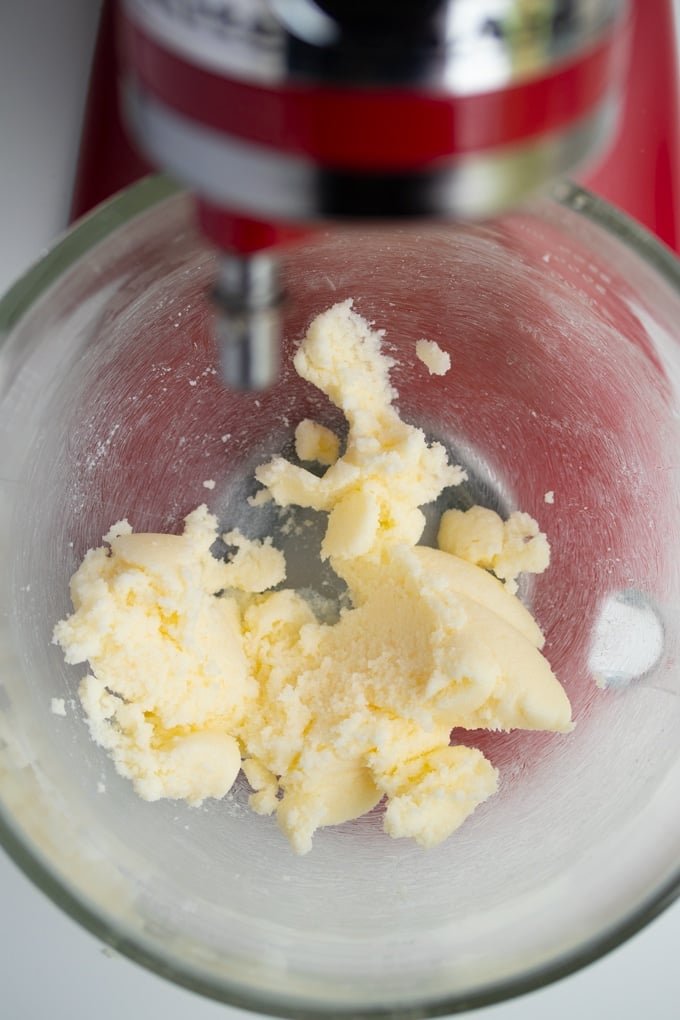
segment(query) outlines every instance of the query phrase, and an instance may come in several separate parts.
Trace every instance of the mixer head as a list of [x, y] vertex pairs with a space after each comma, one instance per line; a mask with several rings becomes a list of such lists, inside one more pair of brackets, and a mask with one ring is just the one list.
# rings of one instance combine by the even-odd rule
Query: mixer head
[[282, 294], [279, 263], [286, 244], [327, 223], [426, 217], [477, 219], [493, 216], [595, 154], [612, 132], [626, 72], [626, 0], [210, 0], [125, 0], [123, 7], [124, 107], [136, 141], [154, 163], [179, 178], [196, 194], [202, 229], [222, 254], [214, 293], [224, 378], [240, 388], [264, 388], [276, 379]]

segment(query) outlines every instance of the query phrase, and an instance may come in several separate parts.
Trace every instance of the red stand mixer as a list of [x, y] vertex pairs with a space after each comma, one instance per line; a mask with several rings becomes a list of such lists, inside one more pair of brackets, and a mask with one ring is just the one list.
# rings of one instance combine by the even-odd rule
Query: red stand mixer
[[[96, 54], [73, 209], [75, 217], [148, 169], [129, 147], [118, 119], [118, 106], [148, 164], [167, 170], [195, 193], [201, 228], [222, 255], [214, 292], [223, 374], [229, 384], [244, 388], [265, 388], [277, 376], [281, 264], [287, 244], [332, 221], [354, 222], [425, 217], [465, 219], [494, 216], [560, 175], [587, 169], [582, 182], [641, 222], [677, 251], [680, 244], [680, 214], [675, 184], [680, 178], [676, 41], [671, 0], [389, 0], [213, 0], [125, 0], [116, 10], [106, 5]], [[588, 168], [606, 151], [594, 173]]]

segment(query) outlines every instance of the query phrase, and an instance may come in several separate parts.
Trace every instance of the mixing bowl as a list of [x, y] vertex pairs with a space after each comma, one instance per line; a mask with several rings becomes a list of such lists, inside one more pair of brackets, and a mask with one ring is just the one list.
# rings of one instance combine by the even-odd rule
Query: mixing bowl
[[[233, 1004], [287, 1016], [432, 1016], [502, 999], [571, 971], [630, 935], [675, 896], [680, 879], [680, 381], [680, 271], [673, 257], [623, 216], [571, 185], [491, 224], [334, 230], [289, 253], [283, 371], [270, 392], [235, 395], [220, 386], [207, 295], [215, 261], [195, 230], [187, 197], [154, 178], [121, 195], [76, 227], [0, 304], [0, 383], [1, 633], [1, 835], [8, 853], [60, 906], [110, 944], [179, 983]], [[184, 515], [202, 502], [254, 538], [277, 527], [273, 510], [249, 506], [254, 467], [274, 453], [291, 450], [294, 426], [305, 415], [338, 427], [339, 412], [293, 372], [289, 357], [314, 314], [347, 297], [385, 332], [402, 416], [442, 442], [468, 470], [468, 482], [428, 510], [427, 542], [443, 507], [481, 502], [505, 514], [518, 507], [537, 518], [553, 546], [550, 569], [520, 590], [546, 633], [546, 653], [571, 698], [577, 726], [572, 734], [456, 732], [455, 739], [481, 747], [500, 771], [500, 789], [444, 844], [430, 851], [383, 834], [380, 806], [359, 820], [320, 831], [308, 856], [295, 857], [273, 819], [249, 812], [245, 780], [223, 800], [193, 808], [176, 801], [142, 802], [90, 739], [76, 693], [83, 668], [67, 667], [51, 639], [54, 623], [70, 611], [68, 579], [87, 550], [122, 516], [137, 530], [180, 531]], [[319, 528], [311, 525], [284, 536], [293, 584], [323, 584], [307, 565]], [[414, 355], [420, 338], [434, 340], [452, 356], [448, 375], [432, 377]]]

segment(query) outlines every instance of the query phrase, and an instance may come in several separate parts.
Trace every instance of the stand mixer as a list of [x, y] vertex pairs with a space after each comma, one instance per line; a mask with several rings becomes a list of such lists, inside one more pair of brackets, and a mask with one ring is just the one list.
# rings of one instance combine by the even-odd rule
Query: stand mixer
[[[125, 0], [119, 11], [122, 107], [136, 143], [152, 164], [173, 174], [194, 192], [201, 229], [221, 254], [214, 295], [224, 381], [239, 388], [265, 388], [277, 377], [282, 289], [281, 266], [286, 246], [328, 223], [425, 217], [464, 219], [492, 217], [559, 176], [592, 164], [621, 125], [609, 157], [585, 183], [620, 205], [674, 246], [679, 233], [674, 184], [680, 170], [672, 4], [598, 0], [432, 0], [425, 3], [322, 0], [259, 0], [255, 3]], [[119, 181], [107, 166], [111, 184], [126, 183], [144, 169], [134, 155], [126, 155], [115, 123], [102, 140], [100, 95], [98, 113], [91, 96], [74, 211], [80, 213], [102, 195], [92, 194], [93, 157], [87, 154], [88, 133], [100, 161], [123, 166]], [[103, 24], [106, 44], [112, 25]]]

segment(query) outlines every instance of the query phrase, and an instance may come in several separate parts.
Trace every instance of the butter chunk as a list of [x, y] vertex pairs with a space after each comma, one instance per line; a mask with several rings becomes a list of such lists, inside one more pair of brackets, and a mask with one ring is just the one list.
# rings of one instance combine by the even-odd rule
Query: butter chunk
[[540, 628], [527, 608], [506, 586], [491, 574], [458, 556], [424, 546], [419, 546], [414, 549], [414, 554], [419, 561], [424, 572], [438, 578], [439, 582], [445, 584], [453, 590], [487, 607], [516, 629], [538, 648], [543, 648], [544, 637]]
[[[244, 656], [240, 612], [233, 598], [215, 598], [210, 547], [216, 536], [216, 520], [202, 511], [189, 522], [189, 536], [132, 535], [126, 528], [110, 535], [110, 553], [103, 547], [88, 553], [72, 581], [75, 612], [55, 627], [54, 638], [66, 651], [66, 658], [73, 663], [88, 661], [92, 671], [81, 683], [80, 694], [94, 739], [109, 750], [120, 773], [132, 779], [139, 794], [148, 799], [176, 795], [197, 804], [208, 796], [223, 796], [233, 782], [237, 749], [236, 732], [257, 690]], [[199, 769], [198, 762], [204, 750], [207, 760]]]
[[[381, 352], [382, 332], [372, 330], [367, 322], [353, 310], [351, 299], [334, 306], [314, 319], [293, 360], [299, 374], [327, 395], [345, 416], [349, 427], [344, 452], [321, 477], [278, 456], [256, 469], [256, 477], [280, 506], [295, 504], [330, 513], [328, 537], [323, 554], [352, 556], [351, 547], [343, 551], [338, 548], [338, 538], [344, 533], [349, 535], [347, 505], [333, 517], [334, 510], [347, 499], [361, 512], [364, 524], [351, 531], [355, 539], [360, 531], [359, 556], [395, 542], [413, 544], [421, 537], [425, 520], [419, 508], [435, 499], [445, 487], [459, 484], [466, 478], [463, 468], [450, 464], [445, 448], [437, 442], [430, 443], [422, 430], [402, 420], [393, 404], [397, 395], [388, 378], [393, 361]], [[370, 492], [372, 533], [369, 546], [369, 526], [363, 512], [368, 510], [368, 499], [355, 494]]]
[[[432, 569], [433, 562], [447, 561], [448, 553], [397, 546], [377, 560], [363, 557], [343, 561], [337, 568], [350, 587], [353, 604], [333, 626], [317, 623], [291, 593], [281, 592], [248, 610], [245, 621], [253, 640], [250, 653], [262, 695], [242, 729], [244, 743], [271, 774], [279, 777], [280, 795], [276, 816], [297, 852], [307, 852], [316, 828], [366, 811], [385, 794], [387, 831], [411, 835], [427, 846], [444, 837], [495, 789], [495, 773], [479, 752], [449, 758], [449, 733], [454, 726], [477, 727], [483, 714], [494, 729], [541, 726], [563, 730], [571, 727], [569, 701], [535, 643], [543, 640], [540, 631], [527, 628], [524, 607], [484, 570], [465, 563], [464, 572], [479, 573], [479, 584], [471, 586], [479, 602], [455, 589], [460, 576]], [[448, 806], [436, 826], [427, 821], [429, 795]], [[440, 780], [422, 778], [429, 768], [427, 761], [445, 762]], [[462, 785], [456, 793], [452, 762], [467, 761], [460, 771]], [[414, 780], [413, 757], [422, 758], [417, 784]], [[483, 603], [486, 591], [503, 615]], [[357, 803], [346, 799], [354, 789]]]
[[355, 558], [366, 554], [374, 544], [380, 527], [380, 502], [370, 490], [358, 490], [350, 493], [337, 502], [329, 516], [327, 528], [321, 549], [322, 560], [333, 556]]
[[235, 588], [247, 592], [258, 593], [275, 587], [285, 579], [286, 573], [285, 559], [282, 552], [273, 546], [271, 537], [261, 541], [247, 539], [237, 528], [221, 536], [226, 544], [236, 547], [236, 553], [224, 567], [222, 574], [225, 587]]
[[319, 756], [322, 760], [314, 762], [314, 769], [295, 770], [283, 783], [283, 796], [277, 807], [277, 819], [282, 830], [289, 839], [294, 850], [301, 854], [308, 853], [312, 846], [312, 837], [317, 829], [324, 826], [341, 824], [361, 816], [369, 811], [381, 800], [383, 795], [366, 766], [352, 762], [342, 762], [329, 749], [325, 756]]
[[401, 777], [399, 785], [390, 798], [386, 808], [384, 826], [386, 832], [393, 837], [410, 837], [425, 848], [432, 848], [450, 836], [476, 808], [495, 792], [497, 787], [497, 772], [479, 750], [462, 746], [443, 747], [410, 762]]
[[138, 534], [128, 533], [112, 537], [110, 541], [112, 553], [121, 560], [145, 572], [158, 574], [174, 568], [191, 567], [194, 551], [191, 545], [180, 536], [164, 534]]
[[546, 535], [541, 532], [537, 523], [528, 513], [517, 511], [510, 515], [504, 526], [504, 539], [502, 552], [496, 558], [493, 569], [497, 576], [512, 584], [521, 572], [541, 573], [548, 567], [550, 560], [550, 550]]
[[340, 443], [338, 436], [330, 429], [309, 419], [303, 419], [297, 426], [295, 430], [295, 443], [296, 453], [299, 459], [305, 461], [315, 461], [323, 465], [330, 466], [338, 459]]
[[422, 339], [417, 341], [415, 347], [416, 355], [419, 359], [428, 369], [431, 375], [444, 375], [450, 370], [451, 364], [451, 359], [449, 353], [445, 351], [434, 341]]
[[504, 526], [502, 518], [492, 510], [482, 506], [474, 506], [467, 510], [450, 509], [443, 514], [440, 523], [437, 541], [440, 549], [478, 566], [492, 570], [494, 560], [502, 553], [504, 537]]
[[272, 814], [278, 806], [278, 799], [279, 785], [277, 776], [255, 758], [248, 758], [242, 762], [243, 771], [253, 791], [249, 799], [249, 805], [256, 813], [267, 815]]
[[459, 701], [451, 704], [440, 698], [438, 708], [452, 725], [473, 729], [484, 728], [496, 730], [533, 729], [568, 732], [573, 728], [570, 703], [564, 690], [552, 671], [547, 660], [534, 645], [518, 631], [482, 605], [469, 603], [468, 624], [464, 636], [469, 641], [472, 634], [472, 642], [468, 647], [471, 662], [482, 656], [484, 648], [497, 664], [496, 682], [486, 699], [473, 709], [458, 714]]
[[529, 514], [518, 511], [511, 513], [505, 523], [498, 514], [488, 508], [474, 506], [465, 511], [451, 509], [442, 515], [438, 535], [438, 545], [443, 550], [484, 568], [491, 570], [505, 582], [509, 591], [517, 592], [517, 577], [524, 572], [541, 573], [548, 567], [550, 559], [550, 548], [545, 534], [541, 532], [537, 523]]
[[[183, 799], [194, 805], [200, 805], [205, 798], [222, 799], [232, 787], [241, 768], [241, 756], [239, 742], [227, 733], [207, 730], [200, 730], [175, 737], [158, 753], [155, 768], [136, 777], [137, 792], [147, 799], [155, 799], [160, 796], [172, 799]], [[159, 782], [151, 797], [148, 788], [150, 774]]]
[[363, 419], [367, 420], [369, 428], [391, 405], [397, 394], [390, 381], [389, 372], [395, 362], [381, 351], [383, 331], [373, 330], [368, 322], [353, 310], [353, 301], [348, 299], [323, 312], [314, 319], [294, 357], [294, 365], [298, 374], [326, 394], [333, 404], [342, 409], [352, 424], [362, 429]]

